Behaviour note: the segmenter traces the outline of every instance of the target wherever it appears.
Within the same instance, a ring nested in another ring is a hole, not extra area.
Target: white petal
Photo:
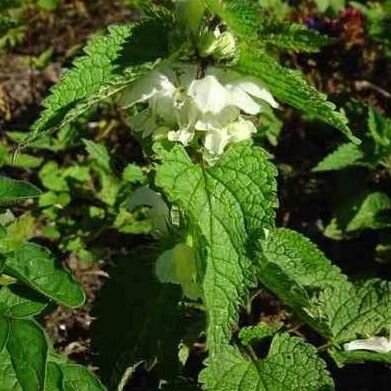
[[[236,106],[240,108],[244,112],[248,114],[254,115],[258,114],[261,110],[261,106],[257,103],[241,88],[235,85],[227,84],[226,86],[227,90],[231,93],[231,104]]]
[[[153,72],[147,76],[141,78],[135,82],[125,89],[120,98],[119,103],[123,108],[128,108],[137,103],[145,101],[149,99],[156,94],[159,90],[166,89],[170,89],[175,88],[166,76],[161,73]]]
[[[240,114],[240,110],[234,106],[228,106],[223,109],[219,114],[215,115],[211,113],[207,113],[199,116],[198,120],[195,124],[195,129],[200,131],[213,130],[223,128],[227,126],[238,118]]]
[[[207,151],[212,155],[219,155],[223,153],[224,149],[229,142],[230,141],[230,137],[228,133],[227,129],[219,129],[217,130],[211,131],[206,134],[204,142],[204,145]]]
[[[269,91],[256,79],[247,77],[241,80],[231,83],[234,85],[236,85],[252,96],[261,99],[265,101],[274,108],[276,108],[279,106]]]
[[[355,340],[345,344],[344,345],[345,351],[364,350],[373,351],[380,353],[387,353],[391,351],[391,343],[390,339],[383,337],[371,337],[367,339]]]
[[[193,81],[189,87],[188,91],[188,95],[193,98],[194,101],[199,110],[203,113],[209,112],[213,114],[217,114],[221,112],[225,107],[231,105],[231,95],[223,85],[213,76],[206,76],[205,78],[198,80]]]
[[[231,137],[232,141],[237,142],[243,141],[246,140],[251,139],[252,135],[252,134],[256,133],[257,130],[255,126],[252,121],[246,120],[242,119],[244,118],[239,118],[238,120],[228,126],[228,130],[229,134]]]

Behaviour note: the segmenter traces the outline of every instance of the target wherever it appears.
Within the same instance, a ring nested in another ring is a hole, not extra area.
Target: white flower
[[[216,129],[211,131],[206,134],[205,138],[204,145],[207,151],[213,156],[217,156],[223,153],[224,149],[228,144],[231,138],[226,127],[221,129]]]
[[[128,108],[137,103],[148,102],[148,107],[131,118],[129,122],[135,130],[142,131],[143,136],[166,137],[171,141],[177,141],[187,146],[195,139],[199,139],[195,135],[202,136],[204,143],[204,147],[211,162],[221,155],[228,144],[250,139],[256,131],[253,122],[242,117],[242,113],[253,115],[259,114],[266,103],[277,108],[277,103],[272,96],[256,78],[242,77],[234,72],[226,72],[220,69],[209,68],[204,78],[196,79],[197,67],[189,65],[180,65],[167,70],[163,73],[155,72],[146,77],[140,79],[125,90],[119,102],[123,107]]]
[[[256,133],[256,129],[254,125],[251,121],[244,120],[243,118],[239,117],[237,121],[233,122],[227,126],[223,128],[217,128],[210,131],[206,133],[204,145],[207,151],[208,151],[212,158],[222,154],[226,146],[231,142],[238,142],[250,139],[253,133]]]
[[[348,343],[344,344],[345,351],[364,350],[372,351],[380,353],[387,353],[391,351],[391,338],[373,336],[366,339],[360,339],[352,341]]]

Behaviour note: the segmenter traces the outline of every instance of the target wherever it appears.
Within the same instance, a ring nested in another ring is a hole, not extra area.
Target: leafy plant
[[[104,379],[108,387],[123,389],[141,365],[146,371],[154,367],[158,377],[154,387],[197,387],[199,383],[208,390],[321,390],[335,389],[322,352],[301,337],[293,336],[279,324],[239,328],[240,311],[250,304],[250,291],[260,285],[270,290],[323,340],[328,354],[340,365],[361,360],[389,361],[390,348],[386,335],[391,318],[390,294],[387,282],[377,279],[351,281],[307,239],[294,231],[275,228],[275,210],[278,206],[276,177],[277,170],[268,153],[252,137],[268,121],[277,128],[265,132],[273,143],[280,126],[272,110],[284,103],[340,131],[350,142],[316,167],[318,171],[355,165],[388,165],[388,123],[374,112],[370,113],[370,134],[361,145],[348,126],[347,116],[306,80],[303,74],[280,64],[279,54],[286,50],[313,53],[334,41],[301,25],[284,23],[278,18],[267,20],[258,1],[181,0],[177,2],[164,1],[160,6],[140,2],[144,17],[136,23],[110,27],[108,32],[93,39],[45,100],[45,109],[22,145],[54,151],[70,148],[74,127],[95,107],[111,103],[121,107],[127,116],[126,120],[143,150],[145,167],[129,163],[118,174],[109,148],[104,142],[78,134],[76,145],[83,143],[88,156],[72,166],[47,159],[38,176],[47,191],[38,198],[46,219],[64,226],[50,231],[59,238],[66,231],[72,238],[64,249],[82,253],[84,232],[67,229],[80,216],[70,217],[63,213],[78,194],[87,194],[93,199],[83,211],[89,219],[88,231],[111,227],[126,233],[151,233],[151,247],[137,247],[131,254],[132,263],[124,266],[122,259],[109,300],[123,304],[119,312],[136,311],[128,328],[125,319],[115,321],[118,332],[108,339],[101,335],[98,343],[107,354],[101,359]],[[46,258],[45,276],[53,270],[54,259],[37,244],[25,243],[22,236],[4,243],[6,251],[5,272],[60,303],[73,307],[81,303],[78,287],[63,276],[50,279],[50,286],[31,276],[36,270],[27,260]],[[362,230],[364,226],[379,227],[381,213],[389,209],[391,202],[381,193],[374,191],[361,200],[354,216],[347,225],[351,231]],[[75,371],[84,371],[44,353],[31,358],[37,373],[47,366],[48,384],[56,384],[62,372],[63,389],[67,389],[68,378],[79,379],[78,388],[87,384]],[[204,343],[206,359],[198,379],[183,379],[182,370],[194,340]],[[192,311],[200,311],[206,319],[205,335],[196,326],[190,333],[187,327],[182,328],[183,313],[192,316]],[[127,281],[134,287],[136,294],[123,300]],[[39,335],[27,327],[19,332],[39,341]],[[265,356],[256,353],[259,346],[271,340]],[[5,343],[7,354],[12,354],[15,340]],[[113,315],[97,325],[104,331]],[[12,140],[21,140],[21,134],[10,133]],[[102,386],[89,377],[92,389]],[[138,207],[142,207],[140,220],[135,217]]]

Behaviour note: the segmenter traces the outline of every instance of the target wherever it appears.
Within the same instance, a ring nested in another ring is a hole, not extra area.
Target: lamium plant
[[[338,366],[368,360],[390,362],[391,295],[388,282],[377,279],[352,281],[309,240],[295,231],[276,227],[276,210],[278,206],[277,169],[270,154],[259,145],[256,135],[263,126],[263,114],[274,115],[287,105],[342,132],[351,151],[361,151],[360,140],[350,131],[345,113],[307,82],[303,74],[281,65],[279,57],[283,50],[312,53],[335,41],[303,26],[264,18],[257,0],[178,0],[160,2],[159,6],[141,1],[142,17],[134,23],[109,27],[108,32],[92,39],[84,53],[64,75],[45,100],[43,112],[21,145],[26,147],[73,123],[93,107],[107,101],[122,109],[133,135],[140,143],[147,163],[142,169],[130,168],[143,178],[139,189],[131,193],[125,204],[130,210],[142,206],[149,208],[151,247],[131,249],[130,280],[124,282],[124,290],[137,287],[128,307],[134,309],[134,315],[120,320],[124,334],[102,336],[107,347],[114,349],[111,373],[101,374],[108,389],[122,389],[140,365],[157,368],[160,389],[199,389],[228,391],[333,390],[334,384],[326,363],[335,362]],[[33,243],[7,249],[3,280],[7,282],[0,291],[0,308],[9,327],[0,329],[0,352],[8,361],[0,366],[0,389],[31,390],[100,390],[105,387],[86,371],[81,372],[48,349],[41,330],[33,319],[42,307],[17,289],[19,279],[34,289],[43,276],[25,275],[28,268],[49,267],[47,251]],[[281,324],[260,323],[241,328],[238,315],[249,305],[252,290],[263,287],[277,296],[322,342],[318,347],[293,334]],[[71,284],[62,299],[63,284],[50,278],[54,290],[37,289],[51,299],[70,306],[79,305],[84,298],[78,287],[67,276],[65,284]],[[197,379],[182,373],[180,363],[186,363],[190,344],[197,341],[204,347],[203,367]],[[103,168],[111,170],[107,151],[86,140],[86,149]],[[195,312],[199,315],[197,325],[186,331],[184,319]],[[34,339],[34,354],[24,354],[24,346]],[[258,355],[260,344],[268,347],[266,356]],[[12,322],[23,323],[23,329],[14,331]],[[151,320],[140,322],[146,311],[151,312]],[[112,319],[103,320],[111,328],[116,328]],[[34,266],[27,251],[32,251],[36,260]],[[147,272],[145,285],[137,279]],[[116,352],[119,337],[122,353]],[[19,307],[14,302],[30,300]]]

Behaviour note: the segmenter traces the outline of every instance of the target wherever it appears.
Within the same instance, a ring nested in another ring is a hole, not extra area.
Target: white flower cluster
[[[229,143],[233,143],[249,139],[256,130],[253,122],[244,118],[242,114],[255,115],[261,112],[263,104],[268,104],[274,107],[278,106],[271,94],[266,90],[258,80],[250,77],[242,77],[235,73],[227,72],[214,68],[209,68],[203,78],[196,78],[197,70],[196,66],[182,65],[162,73],[154,72],[136,82],[123,93],[120,102],[123,107],[128,108],[139,102],[148,102],[148,107],[131,118],[131,125],[137,131],[142,131],[145,138],[150,135],[167,137],[172,141],[177,141],[187,146],[196,138],[201,137],[208,156],[212,159],[218,157]]]

